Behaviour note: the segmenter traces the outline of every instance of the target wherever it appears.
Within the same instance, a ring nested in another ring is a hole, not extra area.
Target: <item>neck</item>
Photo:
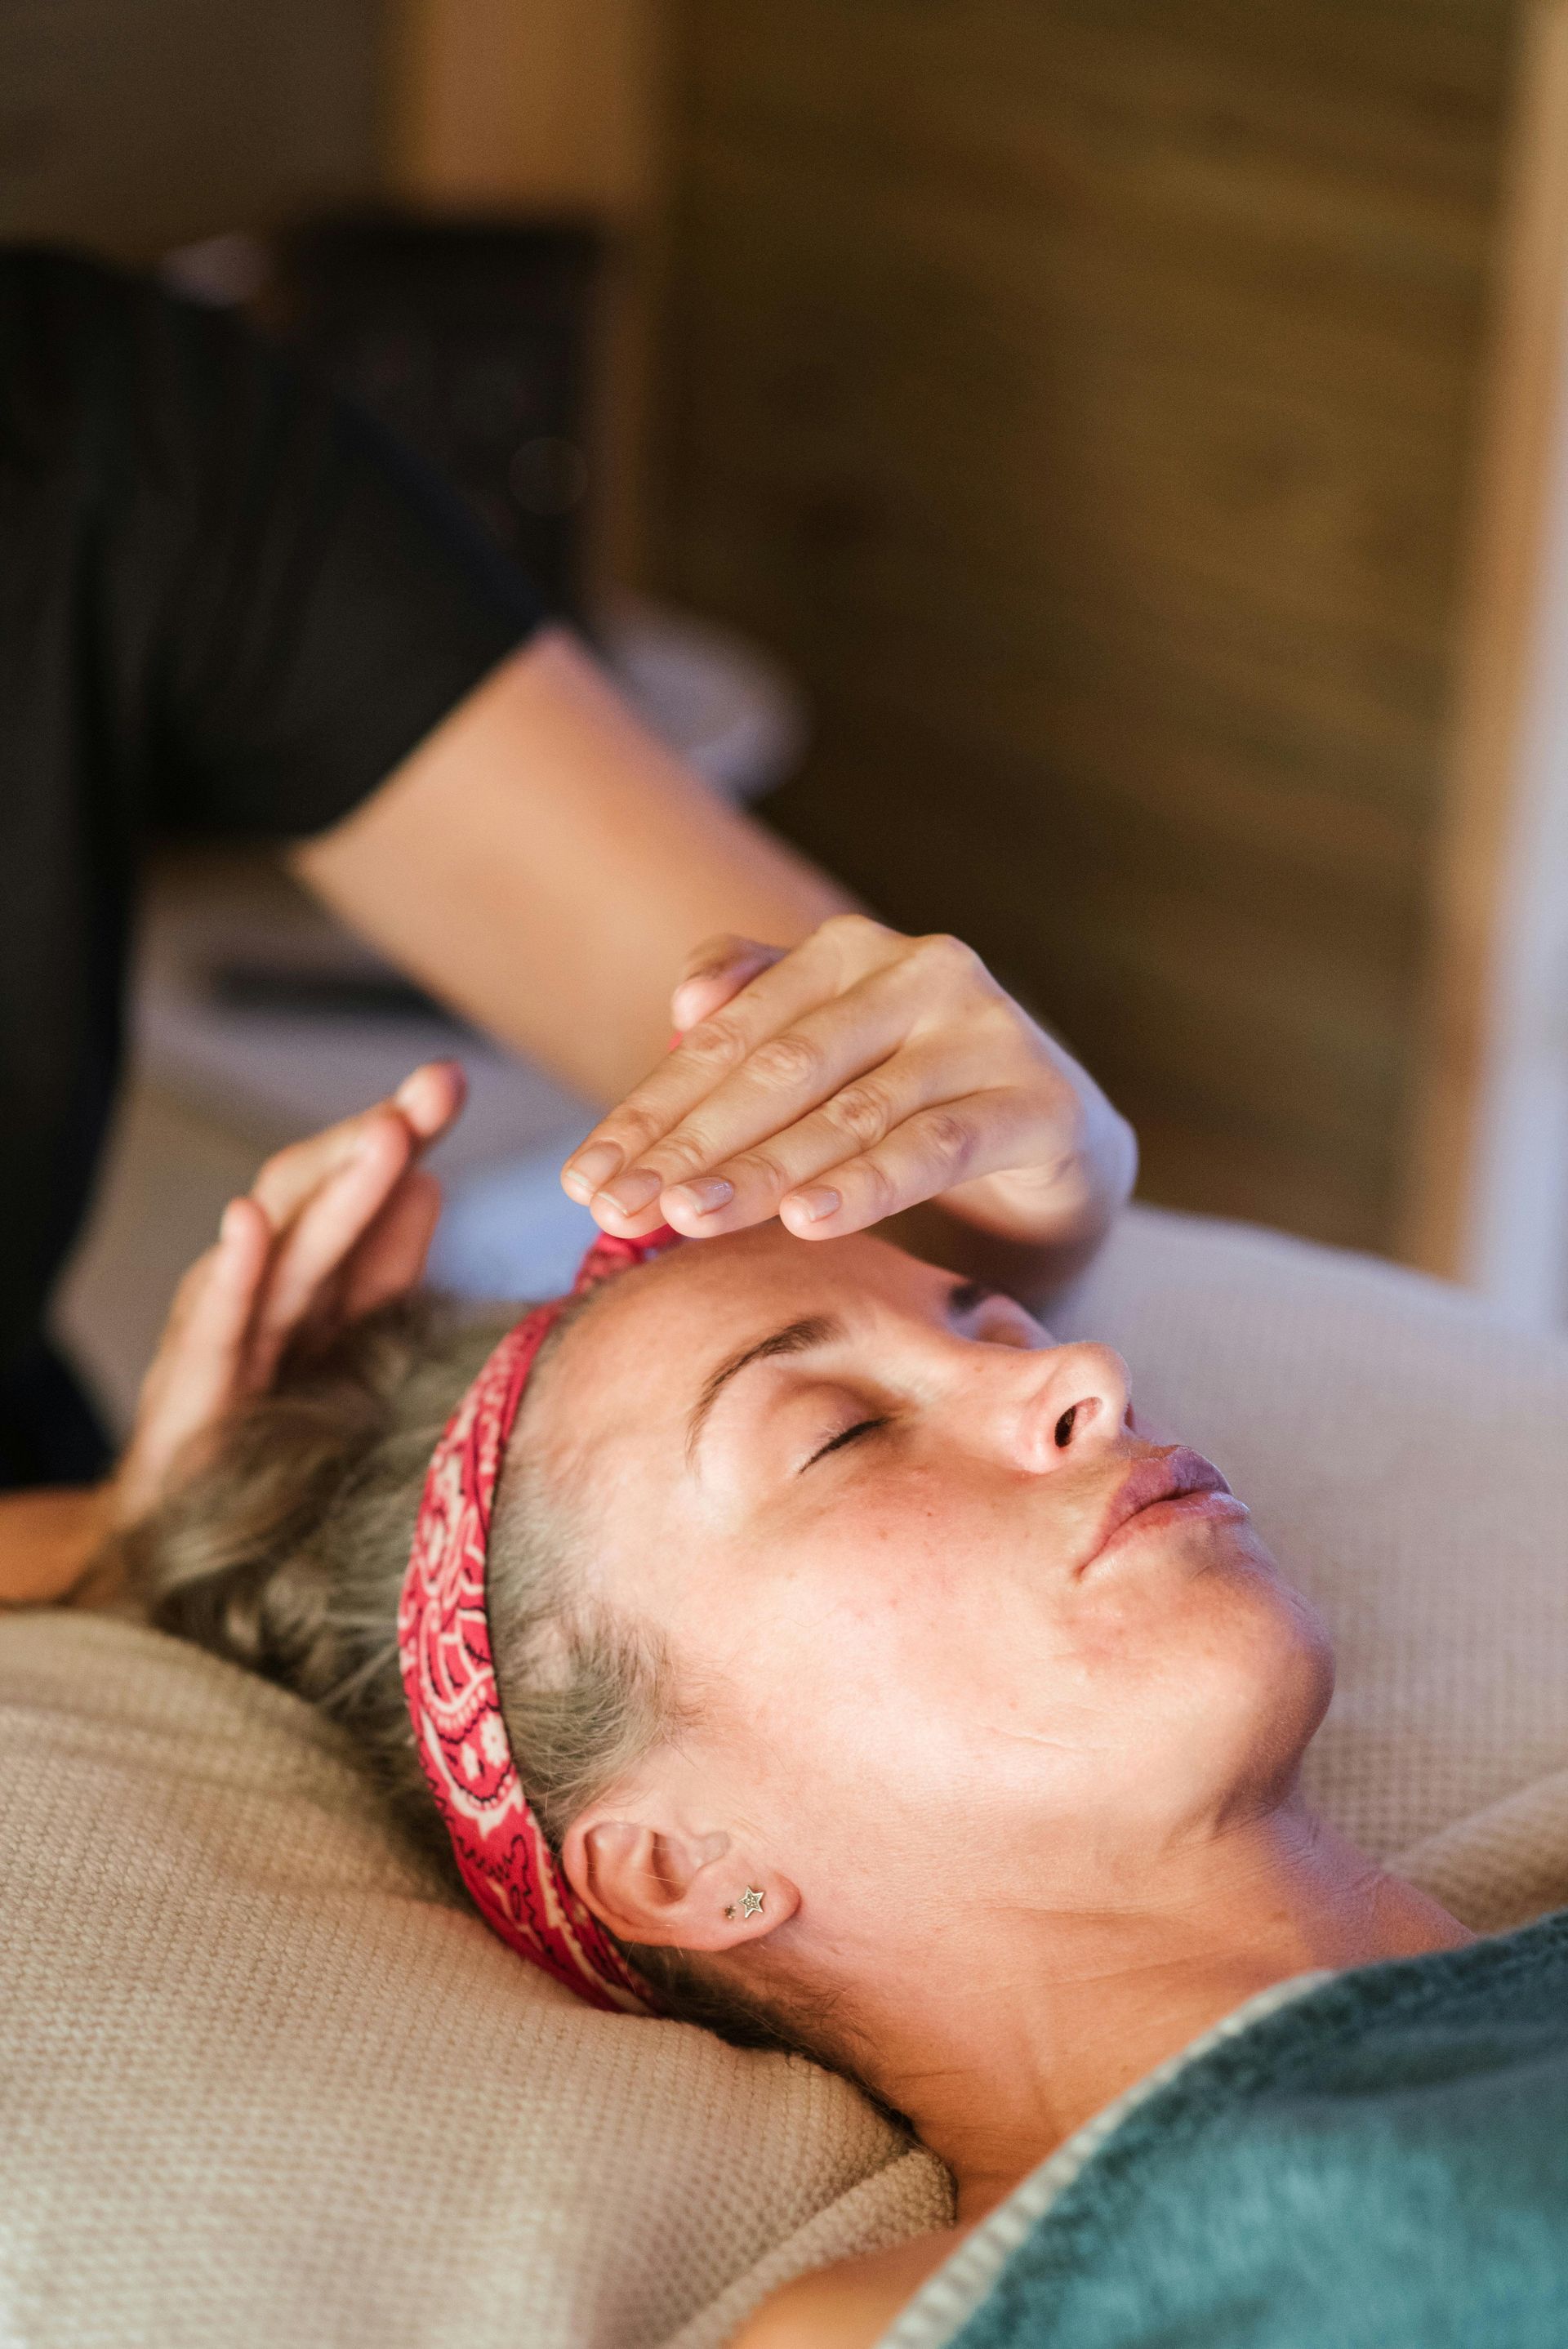
[[[1470,1937],[1445,1910],[1386,1872],[1293,1801],[1267,1817],[1171,1857],[1117,1908],[1088,1914],[1016,1902],[926,1949],[861,2004],[865,2040],[876,2052],[869,2080],[954,2172],[961,2223],[973,2223],[1091,2116],[1259,1992],[1301,1974],[1457,1946]]]

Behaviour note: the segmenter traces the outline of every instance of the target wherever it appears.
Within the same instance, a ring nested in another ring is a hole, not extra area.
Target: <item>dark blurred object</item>
[[[395,971],[377,972],[346,971],[336,968],[281,968],[276,962],[253,957],[216,961],[208,972],[209,993],[213,1003],[234,1010],[332,1019],[347,1017],[402,1020],[412,1017],[446,1021],[459,1033],[468,1027],[424,989]]]
[[[69,1363],[47,1340],[37,1339],[0,1373],[0,1491],[39,1485],[80,1485],[95,1482],[108,1472],[113,1456],[99,1409]]]
[[[586,543],[591,486],[591,346],[603,244],[598,230],[574,222],[511,224],[418,220],[380,212],[315,221],[268,240],[238,233],[216,237],[166,256],[163,275],[181,293],[218,306],[243,308],[265,329],[300,349],[325,375],[458,491],[505,552],[527,572],[550,610],[583,626],[587,617]]]
[[[265,311],[331,379],[457,489],[509,554],[525,569],[552,609],[580,623],[585,615],[584,528],[591,476],[587,426],[590,326],[602,254],[599,233],[580,223],[503,224],[417,221],[369,214],[311,222],[280,239]]]
[[[805,713],[790,678],[752,643],[708,622],[652,605],[590,574],[591,520],[598,481],[598,302],[605,243],[596,229],[569,222],[511,224],[428,220],[383,212],[319,220],[273,236],[229,232],[165,254],[162,279],[186,299],[245,313],[256,326],[300,351],[460,493],[506,552],[526,571],[545,605],[588,637],[634,708],[655,734],[725,797],[756,799],[795,768],[805,736]]]

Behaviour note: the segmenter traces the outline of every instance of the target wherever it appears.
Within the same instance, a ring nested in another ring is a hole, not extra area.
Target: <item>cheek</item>
[[[1231,1555],[1202,1573],[1173,1580],[1161,1605],[1140,1608],[1136,1590],[1121,1591],[1082,1645],[1084,1672],[1105,1737],[1099,1784],[1107,1803],[1131,1816],[1202,1816],[1274,1799],[1291,1780],[1333,1693],[1332,1653],[1323,1624],[1305,1600],[1286,1587],[1257,1550],[1239,1544]]]
[[[914,1746],[925,1754],[944,1743],[944,1718],[973,1710],[975,1648],[986,1649],[984,1584],[948,1495],[936,1482],[910,1478],[892,1496],[874,1501],[852,1495],[795,1538],[780,1533],[756,1548],[730,1549],[721,1585],[705,1576],[706,1599],[686,1609],[680,1646],[729,1693],[729,1706],[758,1754],[777,1757],[780,1773],[798,1792],[807,1779],[887,1779],[906,1770]]]

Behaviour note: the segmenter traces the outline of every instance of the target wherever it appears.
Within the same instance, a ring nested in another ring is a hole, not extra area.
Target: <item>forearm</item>
[[[346,920],[440,996],[593,1098],[614,1101],[650,1067],[668,1041],[670,991],[694,943],[725,930],[790,946],[850,901],[836,885],[752,822],[717,800],[648,735],[570,636],[551,630],[485,681],[354,816],[294,853],[294,870]]]
[[[88,1582],[88,1568],[112,1527],[109,1487],[102,1485],[86,1488],[45,1488],[0,1495],[0,1606],[11,1607],[69,1602],[88,1603],[109,1595]]]

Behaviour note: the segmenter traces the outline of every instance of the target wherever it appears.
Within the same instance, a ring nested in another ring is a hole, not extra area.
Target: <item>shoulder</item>
[[[213,400],[212,381],[222,372],[219,356],[246,347],[247,339],[234,318],[174,297],[150,275],[117,269],[68,250],[35,245],[0,249],[0,409],[6,454],[25,457],[35,471],[62,458],[74,466],[119,471],[132,452],[145,461],[144,440],[161,459],[158,422],[173,412],[187,431]]]
[[[908,2301],[962,2240],[965,2230],[951,2229],[825,2268],[793,2281],[769,2296],[734,2337],[730,2349],[872,2349]]]

